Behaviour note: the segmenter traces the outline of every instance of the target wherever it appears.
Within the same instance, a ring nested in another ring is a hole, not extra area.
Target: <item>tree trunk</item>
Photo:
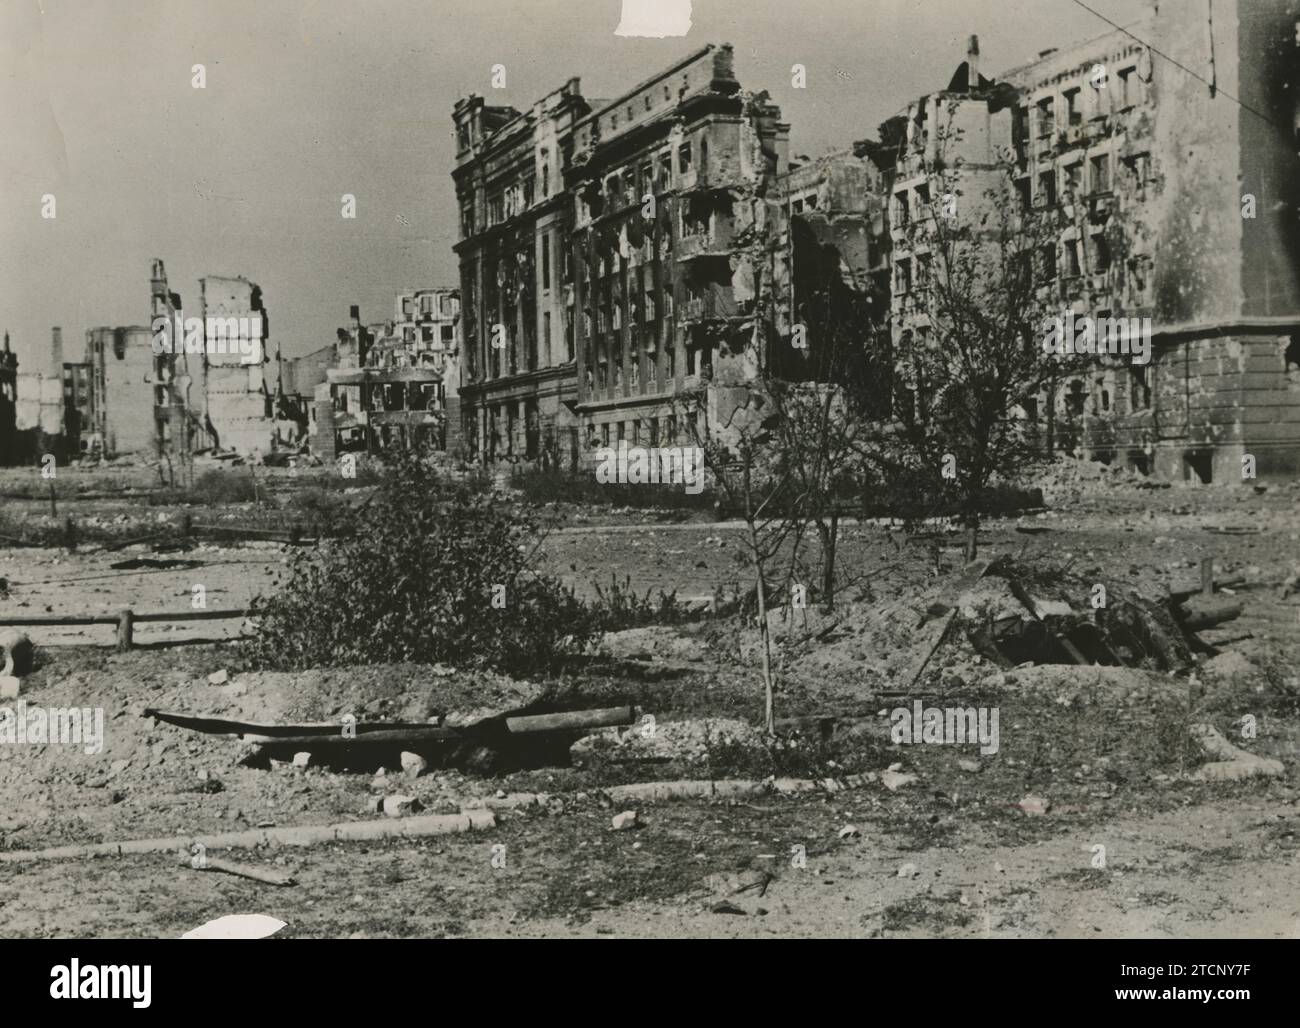
[[[823,560],[821,589],[823,608],[829,612],[834,606],[835,566],[837,545],[838,523],[838,512],[832,512],[829,525],[822,521],[818,521],[818,529],[821,542]]]
[[[1046,457],[1049,461],[1053,460],[1055,440],[1055,410],[1056,380],[1054,375],[1048,379],[1046,421]]]
[[[770,640],[765,593],[765,585],[762,559],[755,559],[756,577],[756,599],[759,625],[762,647],[761,658],[765,700],[765,730],[769,736],[775,736],[773,685],[771,667]],[[749,525],[751,544],[756,557],[759,553],[757,531],[752,520]]]

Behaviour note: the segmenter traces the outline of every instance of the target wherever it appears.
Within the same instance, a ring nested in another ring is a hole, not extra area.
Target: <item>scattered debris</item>
[[[1203,765],[1193,777],[1201,781],[1234,781],[1257,776],[1268,777],[1279,777],[1285,772],[1281,761],[1252,754],[1235,746],[1210,725],[1197,724],[1190,727],[1190,732],[1207,756],[1213,758],[1211,762]]]
[[[215,686],[227,683],[230,678],[226,669],[222,669],[208,675],[207,680],[209,684]]]
[[[704,883],[713,893],[726,897],[757,890],[757,895],[764,896],[768,886],[775,877],[771,872],[759,869],[749,869],[733,874],[711,874],[705,878]]]
[[[249,879],[280,887],[296,885],[296,880],[290,875],[261,869],[250,865],[228,861],[205,855],[198,858],[192,857],[187,851],[182,851],[180,855],[181,862],[195,870],[215,871]]]
[[[187,569],[205,566],[206,562],[201,560],[175,558],[169,559],[163,559],[143,557],[138,557],[113,563],[108,566],[113,570],[164,569]]]
[[[895,876],[904,879],[913,879],[919,876],[919,870],[916,864],[912,862],[907,862],[900,866]]]
[[[626,727],[604,728],[597,732],[584,735],[571,746],[569,752],[573,763],[584,765],[601,760],[624,763],[677,761],[687,763],[703,763],[709,759],[710,752],[724,746],[762,752],[767,744],[760,730],[744,721],[721,718],[703,718],[648,724],[630,724]]]
[[[860,833],[856,826],[850,824],[843,827],[836,834],[840,840],[859,837]]]
[[[419,812],[423,808],[417,797],[404,795],[393,795],[384,797],[382,806],[383,812],[386,816],[393,818],[405,817]]]
[[[0,675],[20,677],[30,672],[32,668],[33,646],[27,635],[16,629],[0,629]]]
[[[427,760],[417,754],[404,750],[400,755],[401,766],[405,775],[410,778],[416,778],[424,774],[429,766]]]
[[[918,780],[917,776],[891,770],[887,770],[880,773],[879,778],[881,783],[892,792],[914,783]]]
[[[620,813],[614,816],[612,820],[612,826],[614,831],[622,831],[638,827],[640,824],[638,812],[629,810]]]
[[[1023,798],[1018,802],[1017,806],[1027,814],[1041,816],[1047,814],[1051,808],[1050,800],[1036,796],[1030,795]]]

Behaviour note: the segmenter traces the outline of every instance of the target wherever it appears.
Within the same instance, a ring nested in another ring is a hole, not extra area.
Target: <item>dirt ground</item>
[[[243,742],[184,731],[140,716],[146,707],[254,720],[331,719],[348,710],[382,719],[423,719],[483,706],[502,708],[560,689],[577,706],[634,703],[663,722],[702,717],[761,718],[753,629],[732,616],[619,634],[562,682],[514,683],[415,666],[347,669],[285,677],[249,670],[238,641],[110,651],[113,628],[33,629],[38,667],[22,681],[27,704],[104,708],[104,749],[0,745],[0,850],[27,850],[76,843],[363,820],[373,795],[414,794],[429,812],[452,812],[503,792],[544,791],[560,798],[545,807],[499,814],[497,828],[461,836],[223,853],[222,857],[292,872],[298,883],[287,889],[187,867],[166,855],[0,864],[0,935],[7,937],[171,937],[224,913],[267,913],[288,923],[280,937],[478,936],[1215,937],[1300,938],[1300,771],[1300,596],[1281,597],[1280,583],[1300,565],[1300,490],[1287,483],[1256,490],[1142,489],[1084,476],[1048,483],[1049,510],[989,523],[981,545],[1076,582],[1103,575],[1149,593],[1196,584],[1200,559],[1212,557],[1218,577],[1243,577],[1234,658],[1198,670],[1191,680],[1135,670],[1127,678],[1071,667],[1029,689],[1025,671],[1000,676],[966,647],[942,646],[915,694],[1000,708],[1001,750],[981,756],[977,747],[896,745],[888,738],[888,710],[910,700],[863,626],[878,606],[942,589],[962,570],[957,536],[914,542],[880,523],[844,526],[840,567],[854,581],[841,604],[839,641],[812,648],[778,627],[779,717],[855,712],[869,724],[827,743],[804,737],[777,755],[714,747],[698,760],[539,768],[486,777],[441,770],[421,777],[242,766]],[[280,545],[252,543],[157,555],[141,545],[114,552],[0,549],[0,615],[190,609],[193,585],[204,585],[208,607],[239,607],[273,583],[286,555]],[[604,512],[583,523],[560,511],[542,547],[544,566],[586,595],[613,580],[699,600],[733,591],[746,579],[736,526],[639,512]],[[892,792],[886,785],[730,802],[683,800],[638,805],[641,828],[614,832],[604,788],[648,779],[822,777],[881,772],[893,765],[916,779]],[[1189,723],[1210,723],[1247,751],[1283,761],[1282,776],[1220,783],[1195,778],[1202,758],[1185,743]],[[235,621],[139,627],[138,641],[238,635]],[[130,559],[187,559],[197,566],[110,568]],[[1246,713],[1258,719],[1258,737],[1244,742],[1235,726]],[[213,686],[206,676],[224,668],[229,681]]]

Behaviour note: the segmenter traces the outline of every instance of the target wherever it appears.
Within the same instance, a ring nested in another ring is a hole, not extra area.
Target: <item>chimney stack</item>
[[[61,327],[52,327],[52,361],[55,377],[62,379],[63,353],[63,344]]]
[[[973,92],[977,91],[980,87],[979,57],[980,53],[978,35],[972,34],[969,38],[967,59],[968,77],[968,91]]]

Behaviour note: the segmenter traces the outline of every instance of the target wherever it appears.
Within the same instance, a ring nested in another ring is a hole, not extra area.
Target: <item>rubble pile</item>
[[[790,668],[805,675],[842,668],[847,662],[860,670],[863,687],[874,692],[906,692],[927,676],[938,676],[941,684],[954,684],[941,672],[990,664],[1003,670],[1028,665],[1118,666],[1165,672],[1184,672],[1195,666],[1194,654],[1213,655],[1239,635],[1223,627],[1242,613],[1241,602],[1206,588],[1174,589],[1162,595],[1145,595],[1127,583],[1025,567],[1005,556],[970,564],[956,580],[937,583],[915,595],[874,604],[850,603],[834,612],[775,610],[770,614],[772,634]],[[1226,579],[1220,586],[1239,584],[1240,579]]]

